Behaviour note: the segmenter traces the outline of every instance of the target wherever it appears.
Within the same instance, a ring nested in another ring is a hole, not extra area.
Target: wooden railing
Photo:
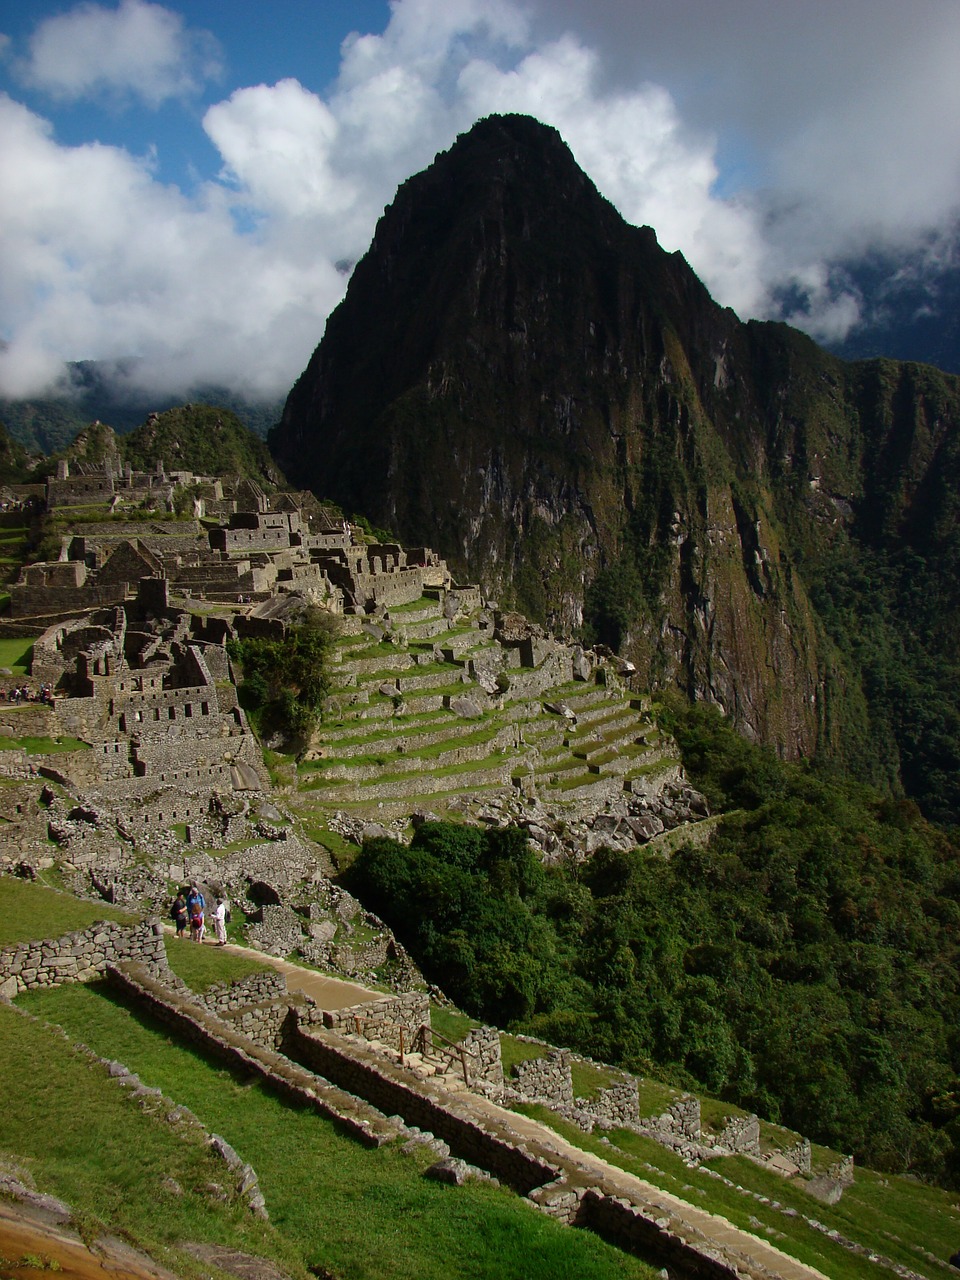
[[[407,1053],[417,1053],[425,1057],[438,1040],[447,1048],[439,1050],[439,1056],[447,1058],[447,1067],[459,1061],[465,1085],[470,1086],[470,1071],[467,1058],[478,1060],[478,1055],[460,1043],[453,1042],[426,1024],[421,1024],[413,1030],[400,1023],[375,1023],[378,1031],[388,1030],[398,1032],[399,1058],[400,1065],[404,1065]],[[356,1034],[368,1039],[366,1028],[369,1021],[356,1013],[353,1017]]]

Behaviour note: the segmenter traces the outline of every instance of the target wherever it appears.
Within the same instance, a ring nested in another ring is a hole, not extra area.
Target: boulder
[[[466,695],[451,700],[449,709],[462,718],[469,719],[480,719],[484,714],[484,709],[476,698]]]

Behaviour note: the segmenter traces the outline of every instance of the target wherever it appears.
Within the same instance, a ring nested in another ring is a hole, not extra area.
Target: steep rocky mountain
[[[897,783],[924,752],[924,710],[907,729],[877,703],[878,657],[855,649],[876,586],[883,598],[879,629],[908,650],[906,661],[956,662],[957,586],[944,565],[956,563],[960,381],[927,367],[883,361],[847,365],[786,325],[741,321],[713,301],[680,254],[663,252],[652,229],[629,227],[578,167],[557,132],[525,116],[485,119],[397,192],[269,442],[290,478],[414,542],[436,545],[459,571],[567,634],[579,628],[620,648],[652,685],[677,683],[690,695],[718,702],[743,730],[792,756],[820,749]],[[936,618],[920,618],[905,598],[923,578],[925,602],[937,598]],[[949,672],[924,675],[951,699]]]

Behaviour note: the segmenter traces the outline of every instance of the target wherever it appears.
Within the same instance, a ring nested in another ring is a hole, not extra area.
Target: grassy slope
[[[0,947],[27,940],[58,937],[66,933],[84,929],[99,920],[135,921],[136,916],[103,903],[87,902],[32,882],[23,881],[8,876],[0,878]]]
[[[445,1280],[452,1274],[527,1280],[535,1257],[537,1277],[648,1277],[654,1274],[641,1264],[589,1236],[562,1228],[512,1195],[486,1185],[472,1184],[455,1190],[421,1178],[420,1171],[435,1158],[423,1150],[411,1159],[393,1146],[372,1153],[338,1134],[327,1120],[288,1105],[257,1084],[211,1065],[197,1053],[171,1040],[166,1030],[145,1020],[103,988],[68,986],[20,998],[28,1009],[62,1025],[104,1055],[117,1058],[176,1101],[191,1108],[210,1128],[221,1134],[256,1168],[274,1227],[293,1245],[305,1266],[329,1268],[345,1280],[376,1275],[384,1280]],[[28,1140],[14,1112],[0,1128],[0,1145],[16,1151]],[[76,1103],[61,1093],[48,1097],[49,1105],[59,1113],[73,1114]],[[76,1121],[87,1126],[88,1143],[99,1130],[98,1117],[88,1111]]]
[[[225,1183],[223,1164],[213,1159],[201,1141],[183,1141],[170,1126],[143,1114],[108,1077],[104,1068],[77,1053],[52,1029],[0,1006],[0,1056],[4,1062],[3,1093],[17,1105],[0,1107],[0,1149],[26,1164],[39,1187],[68,1201],[84,1234],[105,1226],[146,1247],[157,1259],[182,1271],[185,1261],[164,1251],[184,1240],[215,1242],[272,1258],[296,1276],[304,1272],[297,1253],[277,1231],[260,1222],[238,1204],[222,1205],[201,1189],[207,1183]],[[180,1195],[163,1180],[172,1178],[183,1189]]]

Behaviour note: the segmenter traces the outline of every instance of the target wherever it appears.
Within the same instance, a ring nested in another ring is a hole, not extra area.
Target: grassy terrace
[[[0,880],[0,947],[31,940],[53,938],[86,928],[97,920],[112,920],[130,924],[140,917],[103,903],[88,902],[37,883],[20,880],[10,876],[2,876]]]
[[[537,1279],[624,1277],[652,1280],[656,1273],[591,1236],[564,1228],[505,1191],[475,1182],[455,1189],[421,1177],[435,1156],[422,1148],[410,1157],[393,1145],[372,1152],[344,1137],[318,1115],[288,1105],[259,1084],[225,1071],[176,1041],[103,988],[71,986],[20,998],[29,1011],[64,1026],[101,1054],[119,1060],[222,1135],[256,1169],[270,1214],[270,1224],[256,1223],[234,1206],[219,1207],[199,1190],[178,1198],[163,1188],[162,1179],[168,1172],[189,1189],[224,1180],[223,1167],[195,1163],[203,1154],[176,1140],[167,1124],[147,1119],[97,1070],[74,1058],[65,1045],[36,1024],[23,1024],[13,1011],[0,1009],[0,1043],[16,1072],[9,1085],[30,1104],[6,1109],[0,1119],[0,1148],[29,1156],[37,1183],[77,1206],[88,1221],[99,1220],[149,1246],[161,1259],[185,1237],[230,1244],[276,1260],[296,1277],[325,1268],[346,1280],[377,1276],[389,1280],[447,1280],[452,1275],[527,1280],[535,1257]],[[55,1127],[43,1122],[48,1109],[64,1119]]]
[[[722,1158],[707,1162],[702,1169],[690,1169],[678,1156],[652,1141],[625,1129],[589,1136],[545,1107],[522,1104],[515,1109],[541,1121],[573,1143],[685,1200],[723,1216],[837,1280],[890,1275],[886,1269],[857,1256],[803,1221],[804,1216],[882,1256],[933,1280],[951,1274],[946,1264],[960,1235],[960,1209],[955,1196],[939,1189],[861,1169],[837,1206],[829,1207],[810,1196],[802,1179],[788,1181],[744,1157]],[[573,1061],[574,1095],[586,1098],[615,1082],[620,1073],[604,1066]],[[641,1115],[659,1115],[681,1096],[680,1091],[652,1079],[637,1082]],[[548,1048],[503,1033],[501,1041],[504,1070],[508,1078],[514,1065],[548,1054]],[[476,1022],[455,1010],[433,1009],[432,1023],[451,1040],[460,1040]],[[704,1128],[718,1132],[731,1116],[745,1114],[730,1104],[703,1097],[701,1105]],[[798,1134],[765,1122],[761,1123],[761,1147],[765,1152],[784,1151],[796,1145]],[[840,1155],[824,1147],[813,1147],[813,1170],[824,1172]],[[927,1253],[945,1260],[939,1266]]]
[[[462,748],[479,745],[489,741],[500,731],[501,725],[493,723],[467,734],[459,733],[455,720],[450,727],[450,734],[437,741],[419,746],[405,733],[406,745],[402,751],[390,745],[390,738],[380,738],[379,749],[368,754],[350,755],[338,763],[351,769],[392,764],[409,758],[412,768],[416,768],[416,762],[436,760],[445,754]],[[306,761],[299,767],[305,772],[330,767],[331,759],[317,761]]]
[[[833,1280],[863,1280],[868,1276],[889,1277],[889,1270],[852,1253],[802,1220],[801,1214],[932,1280],[942,1280],[952,1272],[945,1264],[960,1237],[960,1210],[949,1193],[919,1184],[858,1169],[855,1182],[835,1207],[826,1206],[809,1195],[800,1181],[788,1181],[742,1157],[716,1159],[695,1170],[688,1167],[679,1157],[651,1140],[626,1130],[613,1130],[601,1136],[588,1135],[543,1106],[522,1104],[514,1108],[554,1129],[572,1143],[695,1205],[723,1216],[740,1227],[770,1241],[785,1252],[814,1267]],[[944,1265],[929,1261],[927,1251],[944,1259]]]
[[[24,676],[28,674],[33,648],[34,638],[6,638],[0,640],[0,667],[10,668],[14,676]]]
[[[17,738],[0,738],[0,750],[22,749],[30,754],[41,755],[63,753],[90,749],[90,744],[68,736],[55,739],[47,737],[24,736]],[[26,707],[32,704],[21,704]]]
[[[104,1072],[41,1024],[0,1008],[0,1050],[5,1066],[4,1082],[19,1104],[0,1113],[0,1149],[26,1160],[39,1186],[69,1201],[84,1231],[117,1231],[184,1275],[200,1270],[178,1250],[184,1238],[239,1248],[270,1259],[296,1278],[327,1267],[341,1277],[444,1278],[452,1274],[526,1279],[534,1255],[539,1277],[650,1278],[656,1273],[604,1244],[533,1213],[513,1194],[475,1183],[456,1190],[422,1179],[423,1170],[436,1157],[422,1150],[410,1158],[392,1147],[372,1153],[340,1135],[326,1120],[283,1103],[267,1089],[222,1069],[171,1039],[168,1030],[146,1020],[100,985],[71,985],[20,998],[19,1007],[66,1029],[103,1056],[118,1059],[221,1134],[256,1168],[271,1214],[270,1224],[256,1221],[236,1202],[224,1206],[203,1188],[225,1182],[223,1166],[212,1160],[202,1142],[183,1142],[169,1125],[134,1108]],[[6,877],[0,881],[0,943],[57,935],[104,917],[123,918],[123,913]],[[261,961],[169,939],[166,947],[173,968],[195,991],[263,968]],[[169,1189],[169,1177],[181,1185],[182,1193]]]

